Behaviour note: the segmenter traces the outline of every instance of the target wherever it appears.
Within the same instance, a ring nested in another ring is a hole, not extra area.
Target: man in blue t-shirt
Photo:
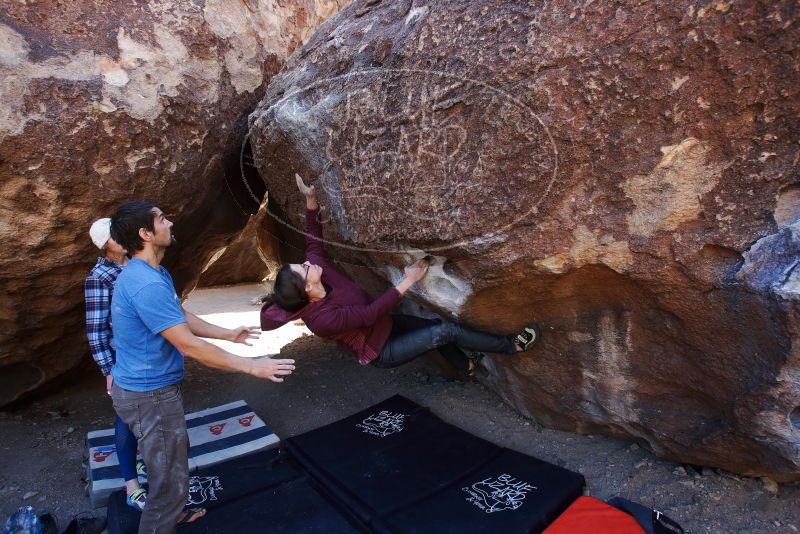
[[[166,250],[173,242],[172,224],[153,202],[133,201],[120,206],[112,218],[110,235],[133,256],[117,279],[111,309],[116,361],[111,371],[113,378],[112,397],[115,410],[136,436],[148,471],[149,495],[141,517],[139,534],[165,534],[174,532],[177,524],[194,521],[206,514],[202,507],[183,511],[188,495],[188,442],[180,384],[184,374],[184,356],[192,357],[207,366],[241,372],[280,383],[294,368],[294,360],[255,359],[236,356],[202,339],[213,338],[248,344],[249,339],[257,337],[255,330],[243,326],[232,330],[213,325],[182,309],[170,275],[160,264]]]

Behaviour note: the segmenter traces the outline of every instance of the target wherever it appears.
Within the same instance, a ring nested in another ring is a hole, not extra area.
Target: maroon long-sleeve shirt
[[[273,304],[262,307],[260,318],[262,330],[272,330],[301,317],[312,332],[321,337],[338,341],[350,349],[357,357],[360,364],[368,364],[377,357],[388,339],[392,326],[392,320],[388,313],[403,297],[394,286],[374,300],[357,284],[334,269],[326,260],[322,243],[322,227],[317,219],[317,210],[306,210],[306,228],[307,260],[322,267],[322,283],[332,289],[325,298],[309,304],[295,312],[289,312]]]

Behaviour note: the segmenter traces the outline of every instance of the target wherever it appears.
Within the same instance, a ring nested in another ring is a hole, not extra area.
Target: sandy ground
[[[277,353],[297,360],[297,371],[281,385],[206,368],[189,361],[184,385],[186,411],[194,411],[244,398],[279,436],[286,437],[310,430],[363,409],[397,393],[426,406],[443,419],[485,439],[582,473],[587,479],[586,494],[605,499],[619,495],[653,506],[680,522],[689,533],[792,533],[800,530],[800,485],[785,485],[775,488],[756,479],[662,461],[632,443],[602,436],[587,436],[547,429],[519,415],[477,381],[462,382],[453,379],[428,356],[392,371],[359,366],[343,348],[310,335],[305,328],[289,324],[276,333],[264,334],[254,347],[235,346],[244,355]],[[5,518],[23,503],[54,513],[62,529],[73,515],[92,509],[84,490],[86,433],[91,430],[112,427],[113,412],[99,371],[22,410],[0,413],[0,517]],[[251,285],[195,291],[186,304],[188,309],[222,325],[257,324],[257,308],[249,303],[262,289]],[[93,513],[105,514],[102,508]]]

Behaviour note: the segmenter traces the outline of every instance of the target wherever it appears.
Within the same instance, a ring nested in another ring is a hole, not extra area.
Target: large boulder
[[[237,159],[246,131],[246,117],[264,93],[267,82],[281,68],[289,54],[309,37],[317,26],[344,3],[338,0],[238,1],[213,0],[148,2],[72,1],[67,9],[44,9],[36,3],[4,1],[0,18],[0,187],[3,196],[0,205],[0,370],[0,406],[42,385],[88,359],[84,330],[83,280],[98,255],[87,235],[91,221],[110,214],[118,203],[134,198],[155,199],[175,222],[179,245],[166,256],[180,292],[190,290],[209,258],[241,231],[248,219],[229,192],[225,179],[236,181]]]
[[[520,2],[492,0],[392,1],[358,0],[327,21],[270,84],[266,96],[251,117],[250,140],[275,206],[274,217],[288,227],[301,226],[302,202],[291,179],[296,170],[314,178],[326,209],[328,249],[341,265],[373,287],[397,279],[402,262],[431,253],[438,260],[415,296],[430,308],[478,327],[511,333],[533,319],[544,327],[543,342],[527,355],[488,358],[483,379],[513,406],[549,426],[589,433],[603,432],[636,440],[664,458],[789,480],[800,479],[800,186],[798,182],[798,13],[790,1],[714,2]]]

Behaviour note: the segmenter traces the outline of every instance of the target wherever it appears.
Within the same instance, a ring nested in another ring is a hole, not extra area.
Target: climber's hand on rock
[[[402,295],[416,283],[424,277],[430,264],[424,260],[419,260],[413,264],[405,267],[405,278],[397,285],[395,287]]]
[[[316,190],[314,185],[307,186],[300,175],[296,172],[295,177],[298,189],[301,193],[305,196],[306,200],[307,209],[312,210],[318,209],[318,204],[316,196]]]
[[[429,265],[428,261],[420,260],[404,268],[406,278],[410,279],[414,284],[420,280],[426,275]]]

